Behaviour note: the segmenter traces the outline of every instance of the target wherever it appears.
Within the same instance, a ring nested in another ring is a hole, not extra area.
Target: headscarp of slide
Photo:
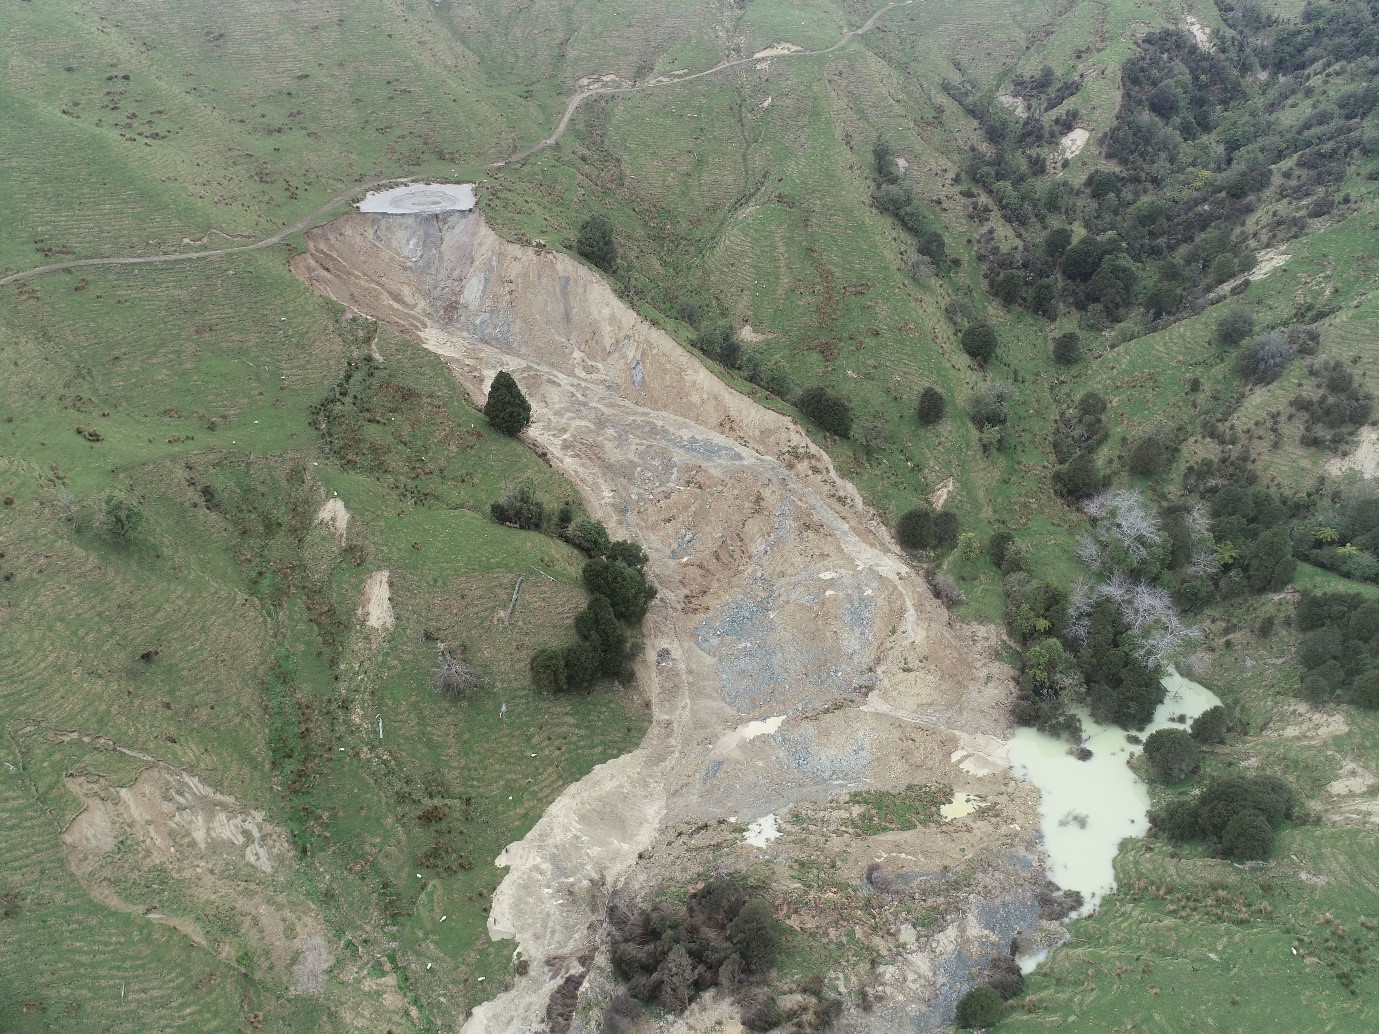
[[[713,869],[775,874],[779,909],[796,929],[824,939],[847,935],[884,963],[852,970],[844,957],[837,974],[848,992],[870,991],[873,1009],[848,1013],[852,1029],[925,1030],[946,1023],[974,968],[1038,925],[1037,795],[1010,775],[1003,751],[1011,673],[993,659],[994,632],[953,622],[829,458],[794,422],[729,388],[675,341],[628,308],[598,275],[567,256],[515,245],[494,234],[477,211],[402,215],[351,214],[312,232],[294,267],[302,280],[353,309],[403,329],[442,357],[477,402],[498,369],[511,372],[533,405],[529,441],[578,486],[589,510],[617,536],[642,543],[659,594],[648,617],[637,688],[650,696],[654,721],[640,749],[599,767],[561,794],[531,832],[496,860],[509,869],[492,902],[490,933],[514,939],[530,966],[511,989],[476,1010],[466,1030],[515,1032],[541,1029],[554,988],[587,975],[586,998],[606,992],[608,978],[598,950],[607,902]],[[855,820],[857,793],[896,792],[915,785],[952,788],[953,820],[882,830]],[[822,865],[855,890],[829,898],[789,879],[799,861]],[[895,876],[883,894],[865,876],[874,861]]]

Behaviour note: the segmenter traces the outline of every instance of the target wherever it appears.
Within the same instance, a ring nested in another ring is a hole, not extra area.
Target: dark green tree
[[[1187,777],[1199,764],[1200,752],[1196,741],[1187,731],[1180,729],[1161,729],[1151,734],[1145,741],[1144,752],[1149,768],[1156,781],[1166,783],[1178,782]]]
[[[1056,491],[1063,497],[1071,501],[1078,501],[1089,498],[1103,489],[1106,479],[1097,466],[1091,452],[1082,452],[1074,456],[1064,465],[1056,469],[1053,475],[1053,484]]]
[[[959,523],[955,514],[948,510],[937,511],[929,504],[921,504],[902,515],[896,524],[896,536],[901,545],[908,549],[918,550],[939,549],[951,549],[956,543],[959,532]]]
[[[768,969],[774,964],[779,950],[780,934],[779,924],[769,903],[764,898],[754,897],[747,901],[728,928],[729,938],[749,971],[760,972]]]
[[[598,646],[583,639],[579,639],[565,647],[562,651],[566,688],[573,690],[581,690],[590,688],[603,675],[603,658]]]
[[[612,271],[617,264],[618,256],[612,223],[606,214],[596,213],[586,219],[581,226],[576,243],[576,251],[583,257],[604,271]]]
[[[545,648],[537,650],[533,655],[530,664],[533,687],[546,693],[556,693],[564,691],[568,686],[565,672],[563,651],[557,648]]]
[[[1074,330],[1060,334],[1053,342],[1052,353],[1055,362],[1061,365],[1073,365],[1082,360],[1083,354],[1083,348],[1080,336]]]
[[[605,597],[618,618],[631,624],[639,624],[645,615],[648,605],[655,595],[655,589],[648,584],[641,572],[622,561],[605,558],[593,558],[586,562],[582,571],[582,579],[587,590],[592,595]]]
[[[1287,528],[1280,526],[1275,526],[1262,533],[1248,549],[1244,559],[1244,567],[1247,583],[1251,591],[1258,593],[1278,591],[1286,587],[1291,581],[1296,570],[1296,564]]]
[[[1231,820],[1239,813],[1252,810],[1263,816],[1270,825],[1275,827],[1292,818],[1295,806],[1295,796],[1288,785],[1275,777],[1261,776],[1254,777],[1233,776],[1213,779],[1197,798],[1198,823],[1202,833],[1211,838],[1220,839]]]
[[[1055,227],[1048,232],[1043,243],[1043,249],[1046,256],[1054,262],[1058,262],[1072,243],[1072,231],[1065,227]]]
[[[961,1029],[986,1029],[996,1026],[1001,1020],[1003,1013],[1003,1004],[1000,994],[991,986],[981,986],[970,991],[961,998],[957,1004],[955,1020],[957,1027]]]
[[[961,346],[965,353],[981,365],[986,365],[996,354],[999,342],[995,329],[989,323],[979,322],[968,327],[963,333],[961,339]]]
[[[1172,451],[1160,436],[1152,435],[1140,440],[1132,449],[1127,461],[1127,469],[1136,476],[1150,478],[1162,473],[1172,459]]]
[[[598,653],[600,674],[609,677],[619,676],[625,668],[628,655],[628,639],[626,630],[619,622],[608,600],[604,596],[596,595],[591,597],[587,608],[575,617],[574,626],[576,633],[581,639],[595,647]]]
[[[511,436],[518,434],[530,424],[531,407],[513,377],[506,371],[500,371],[491,383],[484,409],[484,413],[491,426],[502,433]]]
[[[111,542],[123,547],[137,534],[144,522],[143,512],[127,500],[115,494],[110,494],[106,498],[99,525],[100,533]]]
[[[1355,706],[1371,710],[1379,709],[1379,665],[1368,669],[1355,677],[1348,696],[1349,702]]]
[[[946,399],[942,393],[932,386],[926,386],[920,394],[916,407],[916,415],[920,425],[931,426],[943,419],[946,409]]]
[[[1190,731],[1192,738],[1201,744],[1224,744],[1228,725],[1226,710],[1222,705],[1216,705],[1199,715],[1191,724]]]
[[[1272,852],[1276,836],[1275,829],[1261,812],[1253,809],[1247,809],[1234,814],[1220,836],[1220,848],[1223,856],[1236,862],[1267,859]]]
[[[797,405],[801,412],[825,430],[842,438],[848,438],[851,434],[853,422],[853,411],[847,400],[821,386],[808,388],[800,394]]]

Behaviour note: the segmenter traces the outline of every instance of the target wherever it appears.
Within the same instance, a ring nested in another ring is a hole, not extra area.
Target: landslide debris
[[[653,724],[639,750],[600,766],[557,799],[529,835],[496,859],[510,870],[493,898],[489,932],[514,939],[526,961],[511,990],[477,1009],[465,1030],[527,1032],[543,1023],[552,994],[609,995],[605,924],[609,899],[632,900],[666,884],[689,886],[706,870],[765,874],[782,919],[839,949],[837,970],[854,1001],[865,991],[871,1011],[848,1007],[850,1030],[931,1029],[946,1024],[973,971],[1038,921],[1037,795],[1000,764],[972,764],[972,744],[999,758],[1011,674],[995,660],[991,630],[955,625],[831,461],[793,422],[728,388],[670,338],[625,306],[598,276],[567,256],[521,248],[494,235],[479,212],[380,216],[352,213],[312,232],[293,268],[305,282],[344,305],[405,330],[442,358],[478,404],[498,370],[510,371],[533,408],[527,439],[581,490],[590,513],[646,550],[658,595],[647,618],[637,683],[653,705]],[[987,806],[957,821],[835,821],[857,792],[901,794],[919,784],[980,796]],[[903,890],[876,907],[867,867],[879,861]],[[744,827],[768,819],[778,836],[747,843]],[[814,884],[800,877],[802,863],[842,876]],[[856,882],[851,893],[826,892],[840,877]]]

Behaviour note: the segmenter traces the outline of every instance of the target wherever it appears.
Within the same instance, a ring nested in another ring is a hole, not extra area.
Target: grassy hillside
[[[351,972],[401,968],[403,992],[426,1024],[487,996],[478,976],[501,987],[509,952],[487,941],[484,902],[500,875],[490,861],[531,825],[565,784],[637,743],[647,719],[634,694],[616,690],[557,701],[532,692],[525,664],[584,605],[576,554],[558,541],[493,525],[486,509],[510,481],[526,480],[553,502],[571,491],[520,444],[491,432],[434,359],[406,340],[353,322],[300,290],[274,254],[214,270],[190,266],[89,273],[84,291],[58,279],[6,297],[0,356],[12,374],[3,401],[5,522],[0,535],[7,634],[1,651],[8,827],[34,829],[0,876],[15,912],[1,926],[9,1029],[44,1029],[61,1015],[63,1029],[142,1029],[148,1015],[181,1016],[178,994],[190,1001],[182,1029],[237,1029],[258,1011],[281,1029],[333,1028],[351,999]],[[267,950],[231,911],[217,937],[205,899],[155,863],[122,894],[200,926],[212,952],[178,968],[179,935],[86,898],[67,870],[58,834],[81,806],[64,781],[93,774],[125,786],[149,766],[117,748],[180,767],[290,830],[305,863],[297,889],[321,912],[339,960],[340,1001],[324,1006],[280,1001],[286,974],[256,957]],[[472,700],[444,701],[429,680],[440,643],[465,654],[490,684]],[[361,630],[354,613],[367,575],[389,570],[397,628],[383,637]],[[124,545],[100,533],[110,495],[132,502],[144,520]],[[337,493],[351,514],[344,545],[315,522],[319,507]],[[313,411],[349,370],[354,375],[326,442]],[[21,946],[37,939],[56,955],[39,966]],[[500,619],[519,576],[524,587],[509,624]],[[64,960],[80,958],[90,978],[70,979]],[[182,991],[160,979],[170,968],[187,977]],[[78,527],[64,514],[64,497],[79,504]],[[417,817],[438,805],[449,814],[439,823]],[[59,913],[70,932],[54,939],[50,927]],[[197,996],[197,980],[222,990]]]
[[[380,1001],[419,1030],[447,1027],[503,987],[510,947],[487,941],[484,903],[501,873],[490,864],[571,780],[638,743],[647,718],[634,690],[550,700],[528,687],[527,662],[583,604],[576,553],[557,541],[492,524],[487,505],[517,479],[557,502],[572,490],[519,444],[492,433],[431,356],[311,296],[285,269],[299,238],[261,251],[173,265],[76,269],[0,288],[0,754],[0,809],[9,835],[0,849],[0,1026],[13,1030],[218,1030],[331,1030],[372,1021]],[[1138,314],[1103,328],[1067,306],[1051,321],[995,297],[982,263],[1037,236],[969,176],[972,148],[987,146],[970,99],[995,102],[1046,66],[1071,91],[1040,117],[1068,116],[1091,142],[1035,179],[1041,191],[1080,190],[1089,172],[1115,169],[1102,142],[1122,103],[1121,70],[1146,32],[1194,17],[1224,35],[1226,5],[1025,0],[917,4],[888,11],[874,31],[825,56],[769,56],[689,83],[589,99],[559,144],[505,169],[485,168],[548,135],[574,91],[610,75],[632,83],[706,69],[782,43],[822,51],[885,5],[857,0],[430,2],[61,3],[13,3],[0,16],[0,194],[12,201],[0,234],[0,277],[49,262],[234,247],[274,235],[364,180],[409,176],[478,179],[487,218],[507,236],[569,248],[588,214],[609,212],[623,257],[613,278],[630,302],[689,343],[720,319],[737,330],[762,386],[705,358],[729,382],[784,411],[800,388],[821,384],[848,397],[874,448],[813,432],[888,522],[953,477],[949,506],[978,541],[1010,527],[1054,582],[1071,582],[1082,517],[1052,491],[1061,413],[1086,390],[1105,396],[1110,434],[1096,461],[1124,483],[1129,448],[1152,435],[1182,446],[1170,469],[1143,485],[1172,502],[1186,465],[1248,442],[1259,482],[1286,496],[1307,493],[1334,450],[1307,438],[1289,400],[1316,387],[1302,360],[1267,384],[1247,384],[1210,337],[1229,305],[1249,307],[1261,330],[1301,323],[1321,330],[1321,353],[1365,374],[1373,358],[1375,159],[1355,154],[1314,217],[1285,157],[1240,230],[1242,255],[1273,246],[1289,257],[1281,269],[1160,324]],[[1374,765],[1373,718],[1347,710],[1344,733],[1269,738],[1268,725],[1288,726],[1296,683],[1287,635],[1263,643],[1246,630],[1216,654],[1205,679],[1246,716],[1249,732],[1211,760],[1294,777],[1317,821],[1291,829],[1273,868],[1247,871],[1150,842],[1122,856],[1122,895],[1073,934],[1008,1024],[1106,1030],[1149,1015],[1167,1029],[1252,1028],[1278,1014],[1364,1028],[1374,897],[1371,824],[1334,813],[1327,788],[1347,762]],[[297,979],[228,884],[152,858],[148,844],[119,839],[110,886],[83,887],[63,832],[82,806],[74,786],[129,788],[160,763],[189,772],[290,835],[298,865],[273,890],[326,932],[335,959],[323,999],[285,994]],[[876,137],[888,138],[951,260],[931,273],[912,274],[921,240],[874,203]],[[1355,70],[1340,62],[1284,97],[1267,75],[1255,88],[1274,122],[1296,129],[1354,86]],[[960,617],[1000,620],[1001,575],[981,558],[942,558],[967,593]],[[464,652],[489,683],[472,701],[445,701],[429,680],[441,645]],[[1004,448],[985,449],[966,409],[993,382],[1012,393]],[[387,570],[397,628],[377,634],[356,617],[367,578]],[[963,327],[983,318],[996,326],[1001,350],[984,370],[958,346]],[[111,497],[138,509],[143,521],[124,543],[102,526]],[[1089,358],[1072,368],[1053,363],[1050,341],[1080,327]],[[913,406],[926,385],[946,396],[946,418],[922,428]],[[338,494],[352,516],[342,543],[316,516]],[[1300,566],[1298,586],[1351,584],[1331,572]],[[1081,234],[1093,220],[1084,197],[1060,219]],[[510,623],[500,620],[518,577],[525,579]],[[1190,179],[1206,141],[1174,173]],[[1286,0],[1267,9],[1294,18],[1302,5]],[[1204,615],[1225,627],[1231,604]]]

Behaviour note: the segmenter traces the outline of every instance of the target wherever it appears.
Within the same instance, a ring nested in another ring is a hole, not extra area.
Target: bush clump
[[[854,416],[851,405],[846,399],[819,385],[805,390],[799,397],[797,404],[801,412],[825,430],[842,438],[848,438],[851,434]]]
[[[896,538],[904,548],[914,550],[940,550],[951,549],[957,542],[959,531],[959,523],[955,514],[946,510],[936,510],[928,504],[921,504],[902,515],[896,526]]]
[[[970,991],[958,1001],[955,1020],[957,1027],[961,1029],[986,1029],[994,1026],[1000,1022],[1003,1012],[1003,1003],[1000,994],[991,986],[981,986]]]
[[[1280,779],[1270,776],[1228,776],[1213,779],[1197,796],[1169,801],[1154,810],[1150,816],[1153,827],[1169,839],[1180,841],[1202,839],[1212,845],[1220,855],[1234,861],[1262,860],[1271,853],[1279,828],[1295,815],[1296,799],[1291,788]]]
[[[1161,729],[1151,734],[1145,741],[1144,752],[1151,773],[1156,781],[1164,783],[1178,782],[1190,775],[1197,767],[1200,759],[1200,752],[1197,742],[1189,732],[1179,729]]]
[[[920,424],[924,426],[931,426],[942,420],[946,411],[946,400],[943,394],[932,386],[928,386],[921,392],[916,405],[916,416]]]

